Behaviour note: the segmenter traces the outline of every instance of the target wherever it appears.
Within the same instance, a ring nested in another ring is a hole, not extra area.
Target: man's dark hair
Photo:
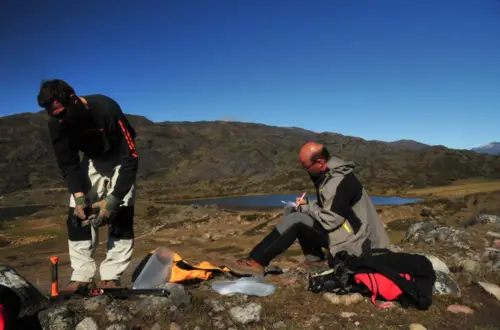
[[[326,161],[328,161],[330,158],[331,157],[329,152],[327,148],[323,145],[323,146],[320,151],[320,152],[313,154],[311,158],[311,162],[313,162],[313,163],[320,159],[322,159]]]
[[[44,80],[41,84],[39,93],[37,97],[38,105],[46,109],[50,108],[55,99],[62,104],[68,104],[70,100],[70,95],[76,94],[73,88],[69,84],[62,80],[58,79],[54,79],[52,80]]]

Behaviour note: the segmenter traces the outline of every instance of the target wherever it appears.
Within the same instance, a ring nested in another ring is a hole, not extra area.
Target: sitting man
[[[262,275],[266,266],[277,256],[287,250],[297,239],[305,256],[305,264],[310,266],[320,263],[324,265],[326,257],[321,248],[328,249],[333,257],[338,252],[344,250],[351,254],[359,256],[362,252],[362,248],[387,248],[389,244],[389,238],[381,220],[368,194],[353,172],[355,166],[353,162],[348,162],[336,157],[331,157],[326,147],[319,143],[309,142],[302,146],[300,153],[300,161],[303,169],[307,171],[316,189],[317,200],[311,201],[306,198],[297,198],[297,212],[292,208],[285,208],[283,221],[279,224],[258,244],[253,248],[248,257],[231,262],[226,266],[235,273],[242,275]]]

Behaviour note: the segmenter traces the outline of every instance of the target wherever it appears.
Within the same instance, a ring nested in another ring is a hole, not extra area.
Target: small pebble
[[[352,312],[341,312],[340,315],[341,317],[346,318],[350,318],[357,315],[356,313]]]
[[[467,314],[473,314],[473,310],[469,307],[462,305],[450,305],[449,307],[448,305],[447,311],[452,312],[450,313],[458,314],[462,313]]]
[[[409,330],[426,330],[426,329],[422,324],[418,323],[413,323],[409,326]]]
[[[179,326],[177,323],[173,322],[171,323],[170,324],[170,330],[181,330],[180,324]]]

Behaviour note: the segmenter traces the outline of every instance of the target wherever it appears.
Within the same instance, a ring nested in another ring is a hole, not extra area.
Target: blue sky
[[[78,5],[59,0],[44,2],[17,0],[2,4],[0,15],[0,73],[0,115],[38,111],[36,97],[41,79],[57,77],[69,81],[79,94],[104,93],[116,99],[126,113],[141,114],[155,121],[188,121],[229,119],[283,126],[297,126],[316,131],[328,131],[370,139],[390,141],[404,138],[456,148],[469,148],[500,139],[500,0],[326,0],[322,1],[244,0],[83,1]]]

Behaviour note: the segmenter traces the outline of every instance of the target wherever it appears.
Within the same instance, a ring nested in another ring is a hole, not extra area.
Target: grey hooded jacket
[[[334,255],[338,252],[344,250],[351,254],[359,256],[362,252],[363,242],[372,248],[388,248],[390,240],[376,209],[366,191],[353,172],[355,166],[354,162],[348,162],[336,157],[331,157],[327,163],[329,169],[315,184],[317,192],[317,200],[310,200],[308,204],[300,206],[300,212],[307,214],[321,224],[328,233],[330,252]]]

